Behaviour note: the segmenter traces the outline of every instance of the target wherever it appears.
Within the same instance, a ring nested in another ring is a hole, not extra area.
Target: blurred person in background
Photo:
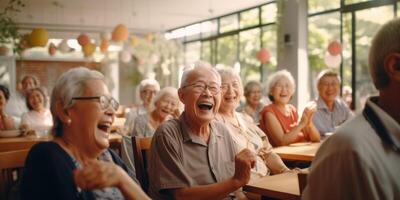
[[[5,108],[8,101],[10,97],[10,93],[8,88],[6,86],[2,85],[0,85],[0,131],[3,130],[11,130],[15,129],[15,125],[14,120],[11,116],[6,113]]]
[[[268,94],[269,98],[272,102],[272,104],[265,106],[260,113],[260,127],[267,135],[273,146],[285,146],[293,143],[307,141],[317,142],[320,141],[320,135],[318,131],[315,127],[312,121],[313,116],[316,110],[316,106],[315,103],[308,105],[304,110],[299,123],[298,118],[297,109],[289,103],[295,90],[295,83],[291,74],[286,70],[281,70],[271,75],[268,79]]]
[[[259,112],[261,111],[265,104],[264,105],[261,101],[262,95],[262,88],[260,83],[256,81],[250,81],[245,85],[244,90],[244,95],[246,100],[245,103],[237,108],[237,111],[248,115],[252,118],[254,123],[259,124]],[[265,102],[268,106],[271,102]]]

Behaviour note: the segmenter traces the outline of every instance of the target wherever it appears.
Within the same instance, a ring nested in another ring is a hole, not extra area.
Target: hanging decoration
[[[48,51],[51,56],[54,56],[56,52],[57,49],[54,43],[50,43],[49,46]]]
[[[116,26],[113,31],[112,36],[112,40],[116,42],[122,42],[127,40],[129,35],[129,33],[128,29],[125,25],[121,24],[120,24]]]
[[[49,38],[47,30],[42,28],[37,28],[33,29],[29,37],[30,39],[30,45],[33,47],[45,47],[47,45],[48,39]]]
[[[268,62],[270,58],[270,54],[268,50],[264,48],[262,48],[257,52],[256,56],[257,60],[258,60],[263,64],[267,63]]]
[[[103,31],[105,32],[100,33],[100,39],[102,40],[106,40],[107,41],[111,40],[111,33],[107,31]]]
[[[80,34],[77,39],[78,42],[82,47],[85,46],[85,45],[90,43],[90,41],[89,37],[85,34]]]
[[[82,51],[83,51],[85,57],[87,57],[91,56],[94,52],[96,48],[96,47],[93,43],[89,43],[87,44],[82,47]]]
[[[21,38],[19,42],[19,44],[18,44],[22,51],[31,47],[30,44],[30,34],[24,34]]]
[[[102,39],[99,47],[101,52],[101,53],[105,54],[108,50],[109,42],[106,40]]]
[[[68,53],[70,51],[70,47],[69,47],[66,39],[63,39],[59,45],[58,48],[59,49],[61,53]]]
[[[341,54],[342,48],[341,44],[339,44],[341,43],[337,41],[334,41],[330,42],[328,46],[328,50],[329,54],[333,56],[337,56],[337,55]]]
[[[336,68],[340,66],[342,59],[341,55],[339,54],[335,56],[328,53],[325,56],[324,61],[327,66],[331,68]]]

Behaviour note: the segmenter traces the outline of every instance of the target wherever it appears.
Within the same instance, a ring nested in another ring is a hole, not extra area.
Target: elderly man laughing
[[[221,79],[218,73],[212,67],[202,64],[184,72],[182,78],[181,85],[178,91],[179,98],[183,103],[185,109],[179,119],[169,121],[163,124],[157,129],[152,142],[149,166],[150,188],[150,195],[155,199],[230,199],[232,193],[244,195],[236,191],[250,180],[250,169],[255,165],[255,155],[247,149],[245,149],[236,154],[233,141],[228,131],[223,124],[214,121],[215,114],[217,113],[221,99],[220,91]]]

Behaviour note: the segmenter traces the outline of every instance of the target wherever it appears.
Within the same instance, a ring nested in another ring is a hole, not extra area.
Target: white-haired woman
[[[38,143],[31,149],[26,160],[21,186],[22,199],[95,199],[149,199],[127,172],[127,168],[119,157],[112,151],[108,149],[109,145],[108,138],[115,115],[119,105],[117,101],[111,96],[105,84],[103,75],[96,71],[80,67],[69,70],[58,79],[53,90],[51,100],[51,110],[54,121],[54,141]]]
[[[295,90],[295,83],[291,74],[286,70],[281,70],[271,75],[268,80],[268,95],[273,104],[265,106],[260,113],[260,127],[268,136],[273,146],[282,146],[297,142],[308,141],[316,142],[320,141],[320,136],[318,131],[313,124],[312,118],[316,110],[316,105],[312,104],[306,107],[300,120],[298,123],[298,116],[296,108],[289,103]]]
[[[249,116],[235,111],[239,104],[240,98],[243,93],[241,79],[239,75],[231,69],[219,70],[222,82],[221,87],[221,94],[222,98],[218,113],[216,117],[217,121],[223,122],[230,131],[229,132],[233,139],[237,152],[238,152],[246,148],[250,150],[257,155],[256,167],[252,169],[251,179],[253,180],[270,174],[278,174],[289,170],[278,155],[272,151],[272,147],[263,131],[257,127]]]
[[[158,126],[165,121],[174,118],[176,114],[176,110],[178,110],[179,104],[179,99],[177,93],[177,89],[173,87],[166,87],[159,91],[153,99],[151,105],[151,112],[137,116],[135,121],[133,130],[131,134],[132,136],[145,137],[151,137],[154,133]]]
[[[160,89],[159,83],[156,80],[152,79],[145,79],[140,82],[139,87],[139,93],[142,104],[136,107],[131,108],[129,112],[126,115],[126,120],[124,125],[126,134],[127,133],[131,133],[133,129],[134,123],[137,116],[144,114],[150,111],[151,107],[151,103],[154,97]]]

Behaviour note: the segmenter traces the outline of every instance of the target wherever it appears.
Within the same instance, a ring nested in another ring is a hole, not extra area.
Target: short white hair
[[[221,82],[223,78],[224,77],[228,76],[232,76],[234,77],[238,80],[240,89],[239,87],[240,96],[244,95],[243,94],[243,87],[241,78],[238,72],[236,71],[232,68],[221,68],[223,69],[219,69],[218,72],[219,73],[221,77]]]
[[[83,95],[87,86],[87,81],[92,80],[101,80],[105,84],[104,76],[100,72],[83,67],[77,67],[73,68],[62,74],[56,82],[52,92],[51,99],[51,104],[50,109],[53,116],[54,128],[54,132],[56,136],[62,136],[62,122],[58,117],[56,111],[56,103],[59,102],[62,104],[64,110],[66,110],[74,105],[74,101],[72,101],[72,97],[78,97]]]
[[[177,89],[173,87],[168,86],[166,87],[165,87],[158,92],[152,100],[151,104],[150,105],[150,111],[154,111],[156,108],[156,103],[165,96],[168,95],[169,95],[175,98],[179,106],[179,101]]]
[[[322,70],[318,75],[316,81],[316,86],[318,87],[322,78],[325,77],[336,77],[338,80],[340,85],[341,81],[341,79],[339,75],[340,74],[335,71],[331,69],[324,69],[326,70]]]
[[[159,81],[157,81],[153,79],[145,79],[141,81],[139,85],[139,92],[142,92],[145,88],[147,86],[154,86],[156,90],[157,93],[160,89],[160,86],[158,82]]]
[[[285,70],[280,70],[270,75],[267,81],[267,93],[272,102],[273,101],[275,101],[271,97],[270,93],[276,85],[278,81],[284,78],[286,78],[289,82],[289,90],[292,96],[294,94],[295,88],[296,87],[294,78],[293,77],[289,71]]]
[[[185,67],[183,71],[183,73],[181,79],[180,88],[181,88],[187,85],[187,80],[190,74],[194,72],[196,69],[201,68],[205,68],[209,69],[212,73],[216,74],[220,81],[220,76],[216,69],[212,67],[209,63],[202,61],[197,61],[193,66]]]

